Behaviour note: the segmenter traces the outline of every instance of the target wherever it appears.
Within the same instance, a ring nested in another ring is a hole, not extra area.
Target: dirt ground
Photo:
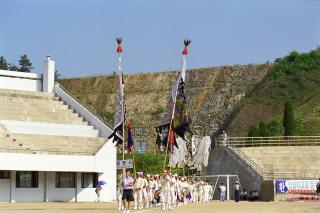
[[[202,204],[188,204],[184,206],[176,208],[177,209],[167,212],[184,213],[205,213],[209,212],[238,213],[252,213],[250,212],[262,213],[320,213],[320,202],[241,202],[237,203],[230,201],[221,203],[218,201]],[[15,204],[7,203],[0,203],[0,210],[1,213],[41,213],[45,212],[54,213],[88,213],[92,212],[95,213],[121,212],[116,209],[116,203],[62,203],[13,203]],[[162,212],[159,208],[154,209],[150,209],[131,211],[133,213],[140,213],[147,212],[145,213]]]

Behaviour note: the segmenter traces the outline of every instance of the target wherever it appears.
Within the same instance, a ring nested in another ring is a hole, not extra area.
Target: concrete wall
[[[275,189],[274,180],[264,180],[262,183],[261,187],[261,191],[264,193],[261,193],[261,199],[264,201],[274,201],[275,199]]]
[[[30,171],[67,171],[90,172],[104,172],[97,168],[97,162],[95,156],[77,155],[56,155],[34,154],[9,153],[0,152],[0,170],[7,170]],[[103,162],[107,165],[109,165],[108,161]],[[111,162],[114,160],[107,159]]]
[[[260,175],[248,165],[231,150],[226,147],[216,147],[212,149],[209,157],[209,162],[208,166],[206,170],[206,175],[218,175],[225,174],[234,175],[238,175],[242,188],[246,188],[248,192],[254,188],[261,192],[261,187],[262,179]],[[230,179],[230,188],[232,187],[236,180],[237,179]],[[233,190],[230,190],[230,199],[234,199]],[[219,181],[217,187],[223,180],[226,184],[226,179],[222,179]],[[217,195],[214,196],[217,198]]]
[[[0,88],[3,89],[12,89],[19,90],[34,91],[41,92],[42,90],[42,76],[34,73],[27,73],[12,71],[0,70]]]
[[[42,201],[46,200],[51,201],[75,201],[75,194],[77,193],[78,197],[77,201],[93,201],[96,199],[94,189],[90,188],[81,189],[81,177],[79,172],[95,172],[99,173],[99,180],[105,180],[107,183],[101,192],[101,201],[110,201],[115,200],[116,194],[116,149],[110,139],[109,141],[105,143],[95,156],[54,155],[27,154],[13,153],[0,153],[0,170],[37,171],[43,171],[39,173],[39,188],[35,189],[15,189],[15,174],[11,176],[15,191],[15,201]],[[55,176],[53,171],[63,171],[78,172],[77,183],[77,188],[69,189],[60,189],[55,188]],[[0,180],[0,201],[6,202],[10,197],[10,181],[6,180]],[[47,174],[47,185],[45,188],[45,175],[44,171],[48,171]],[[44,196],[44,191],[47,191],[47,197]],[[30,197],[34,192],[36,195]]]
[[[55,180],[56,172],[39,172],[38,177],[38,188],[16,188],[15,177],[15,171],[11,173],[13,174],[10,178],[12,179],[6,179],[0,180],[0,202],[38,202],[47,201],[51,202],[58,201],[83,202],[92,202],[96,200],[95,188],[81,188],[81,173],[76,173],[76,187],[72,188],[55,188]],[[113,199],[106,200],[110,195],[113,196],[110,192],[105,186],[101,192],[101,193],[105,199],[102,199],[102,201],[112,201]],[[13,182],[13,187],[10,186]]]
[[[116,149],[114,145],[110,139],[98,152],[96,155],[97,167],[97,169],[103,171],[99,176],[99,180],[103,180],[107,182],[107,183],[103,188],[101,192],[101,200],[108,201],[117,199],[116,198],[116,178],[117,180],[116,171]]]
[[[0,179],[0,202],[10,202],[10,179]]]

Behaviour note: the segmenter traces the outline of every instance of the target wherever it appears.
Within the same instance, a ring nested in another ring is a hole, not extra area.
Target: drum
[[[154,194],[154,199],[157,200],[159,199],[161,191],[160,190],[156,190]]]

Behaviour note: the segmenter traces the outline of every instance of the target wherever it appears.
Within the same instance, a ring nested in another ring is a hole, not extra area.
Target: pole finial
[[[184,47],[185,45],[183,52],[182,53],[183,55],[187,55],[188,53],[188,48],[187,48],[191,42],[191,40],[187,39],[185,39],[184,42]]]
[[[117,44],[118,42],[117,53],[122,53],[123,52],[122,45],[122,38],[120,37],[118,38],[116,38]]]

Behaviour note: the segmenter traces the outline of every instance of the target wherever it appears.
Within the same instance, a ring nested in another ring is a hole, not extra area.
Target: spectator
[[[97,196],[97,200],[95,201],[100,202],[100,192],[102,189],[101,185],[97,184],[95,191],[95,192]]]
[[[241,191],[240,196],[240,200],[247,200],[248,198],[248,194],[245,188]]]
[[[124,208],[124,213],[129,213],[130,208],[131,206],[131,202],[134,201],[133,192],[133,179],[131,176],[130,171],[127,171],[127,174],[124,168],[123,170],[122,179],[123,193],[122,199],[123,201],[123,205],[125,209]]]
[[[222,141],[222,145],[225,146],[227,145],[227,135],[225,131],[224,130],[221,136]]]
[[[316,193],[320,193],[320,177],[318,183],[317,181],[316,189]]]
[[[255,201],[260,199],[258,191],[255,189],[251,191],[250,190],[250,194],[248,199],[250,200],[248,201]]]
[[[239,202],[240,198],[240,185],[238,181],[236,181],[234,186],[235,194],[235,202]]]
[[[225,201],[225,200],[226,186],[225,188],[224,183],[223,181],[219,187],[220,193],[220,201]]]

